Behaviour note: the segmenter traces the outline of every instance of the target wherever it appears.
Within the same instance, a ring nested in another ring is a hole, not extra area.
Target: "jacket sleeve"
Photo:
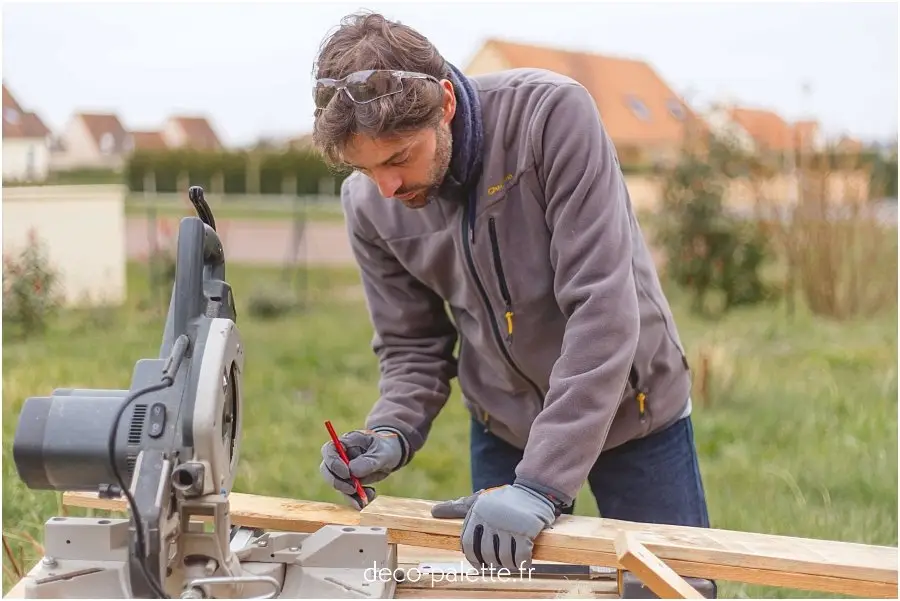
[[[359,267],[361,281],[374,331],[372,346],[380,365],[379,397],[366,419],[366,428],[391,430],[402,435],[405,454],[399,466],[405,465],[424,444],[434,419],[447,402],[450,392],[450,382],[456,375],[456,361],[454,355],[457,333],[446,311],[443,300],[408,272],[372,230],[365,217],[356,212],[351,182],[345,181],[341,192],[351,248]]]
[[[523,459],[517,467],[517,481],[554,497],[566,505],[573,501],[602,449],[622,395],[637,347],[639,331],[639,310],[632,268],[632,246],[629,202],[613,144],[606,133],[592,97],[582,86],[564,83],[549,94],[531,132],[537,175],[543,186],[546,203],[546,224],[551,233],[550,260],[555,271],[554,290],[559,307],[567,318],[559,359],[552,369],[544,407],[533,424]]]

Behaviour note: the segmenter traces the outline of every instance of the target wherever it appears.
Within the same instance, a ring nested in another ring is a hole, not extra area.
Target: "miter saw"
[[[158,358],[137,361],[129,390],[57,389],[50,396],[29,398],[22,407],[12,451],[19,475],[29,488],[62,491],[96,491],[107,497],[125,496],[130,510],[128,519],[53,517],[45,523],[44,556],[24,578],[25,598],[392,598],[396,582],[371,576],[396,572],[396,546],[388,543],[384,529],[326,526],[313,533],[272,532],[232,527],[229,515],[229,496],[237,469],[243,411],[242,379],[245,351],[237,326],[233,291],[225,279],[225,256],[212,213],[200,187],[191,187],[188,195],[199,216],[183,218],[179,226],[175,280]]]

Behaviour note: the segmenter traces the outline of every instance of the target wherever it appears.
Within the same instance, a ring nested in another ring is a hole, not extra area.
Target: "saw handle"
[[[217,233],[210,224],[206,223],[207,218],[213,223],[211,212],[200,211],[204,214],[199,217],[186,217],[180,221],[177,247],[175,280],[165,327],[163,341],[160,351],[160,357],[167,357],[170,353],[175,340],[182,335],[190,335],[188,328],[191,321],[205,314],[208,300],[204,292],[204,285],[207,280],[225,280],[225,262],[223,245]]]
[[[199,186],[191,186],[188,192],[188,196],[198,215],[204,223],[210,227],[215,231],[216,227],[215,220],[210,207],[205,198],[203,188]]]

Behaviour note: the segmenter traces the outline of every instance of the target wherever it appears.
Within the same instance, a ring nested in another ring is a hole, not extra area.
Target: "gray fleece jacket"
[[[494,434],[525,451],[516,472],[517,480],[566,504],[573,501],[601,451],[659,430],[690,412],[690,376],[684,350],[633,209],[615,153],[590,94],[572,79],[544,70],[521,69],[470,78],[480,100],[484,140],[483,170],[472,195],[450,188],[427,207],[415,210],[381,197],[375,184],[361,173],[349,176],[342,187],[342,202],[375,333],[372,344],[381,368],[380,395],[366,421],[367,428],[386,427],[402,433],[408,446],[403,465],[424,445],[434,420],[447,401],[454,375],[471,414]]]

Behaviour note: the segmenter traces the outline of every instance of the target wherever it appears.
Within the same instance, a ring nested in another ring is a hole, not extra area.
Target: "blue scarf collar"
[[[472,189],[480,178],[483,159],[483,130],[481,108],[477,94],[470,80],[455,66],[447,62],[450,71],[449,78],[454,87],[457,103],[456,111],[451,126],[453,144],[449,174],[454,183],[468,190]]]

